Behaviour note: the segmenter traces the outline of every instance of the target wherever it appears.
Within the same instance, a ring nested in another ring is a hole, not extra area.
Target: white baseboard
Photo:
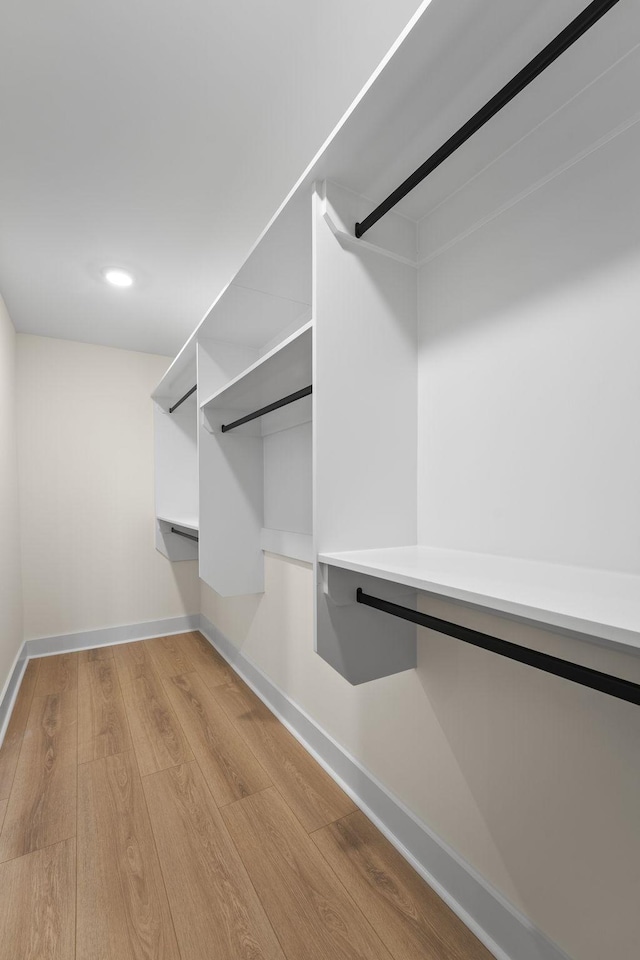
[[[134,624],[91,630],[70,634],[32,639],[25,642],[25,649],[28,658],[38,657],[99,647],[162,636],[166,636],[199,629],[200,616],[195,614],[150,621]]]
[[[25,671],[28,658],[25,651],[25,643],[23,642],[16,656],[12,667],[6,680],[4,688],[0,697],[0,748],[4,739],[19,687]]]
[[[162,636],[172,635],[199,629],[200,614],[191,614],[182,616],[113,627],[91,630],[70,634],[38,638],[24,641],[16,657],[0,699],[0,746],[2,745],[15,700],[28,660],[32,658],[76,651]]]
[[[423,823],[398,799],[281,690],[248,658],[225,637],[205,616],[201,615],[200,630],[211,644],[246,682],[307,750],[377,826],[396,848],[498,960],[569,960],[566,954],[540,931],[452,849]]]

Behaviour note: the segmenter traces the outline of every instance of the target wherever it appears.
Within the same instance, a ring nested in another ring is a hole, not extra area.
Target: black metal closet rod
[[[197,388],[197,383],[181,397],[174,405],[169,408],[169,413],[173,412],[195,392]]]
[[[199,542],[199,537],[179,530],[172,526],[171,527],[171,532],[177,535],[196,542]]]
[[[358,587],[356,595],[357,602],[419,625],[535,668],[571,681],[628,702],[640,705],[640,685],[570,662],[455,624],[367,594]]]
[[[418,168],[371,213],[363,221],[355,224],[355,236],[359,238],[383,216],[516,96],[601,18],[619,0],[594,0],[581,13],[514,77]]]
[[[224,424],[220,427],[222,432],[227,432],[235,428],[300,399],[312,393],[312,385],[311,385],[291,394],[239,419],[228,424]]]

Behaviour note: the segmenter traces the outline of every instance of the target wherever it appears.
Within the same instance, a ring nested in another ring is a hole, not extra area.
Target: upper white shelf
[[[640,577],[621,573],[419,546],[398,547],[319,554],[318,561],[348,570],[394,582],[423,591],[564,631],[589,639],[640,651]]]
[[[197,533],[199,530],[199,524],[198,519],[193,517],[181,518],[174,516],[170,517],[157,515],[157,519],[161,521],[193,531]]]
[[[236,409],[248,412],[262,407],[309,385],[312,381],[312,321],[310,321],[228,383],[201,403],[202,409]]]
[[[329,179],[371,200],[371,210],[423,163],[586,7],[584,0],[542,0],[535,4],[515,4],[509,0],[484,0],[479,4],[432,3],[423,7],[420,16],[406,35],[397,54],[391,57],[369,88],[362,93],[312,169],[315,180]],[[504,109],[397,205],[396,212],[417,223],[498,160],[534,133],[537,147],[528,153],[543,149],[548,170],[564,163],[565,139],[548,121],[561,111],[566,135],[578,144],[592,132],[594,140],[605,134],[611,114],[619,110],[615,99],[592,97],[586,110],[580,105],[580,92],[621,63],[637,44],[640,9],[637,3],[618,4],[562,56],[558,64],[545,71],[511,106]],[[500,172],[502,181],[519,175],[523,158],[514,155],[511,164]],[[636,110],[623,90],[621,109]],[[491,49],[493,55],[488,60],[484,50]],[[538,169],[533,176],[544,176]]]

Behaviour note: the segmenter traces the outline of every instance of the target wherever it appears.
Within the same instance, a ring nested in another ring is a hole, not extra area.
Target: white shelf
[[[201,408],[207,410],[222,409],[226,410],[235,409],[250,412],[310,385],[312,378],[312,321],[309,321],[297,331],[208,398],[201,404]]]
[[[199,533],[197,518],[163,515],[156,515],[156,549],[171,562],[198,560],[199,550],[199,543],[197,537],[192,536]],[[171,528],[182,528],[181,532],[190,531],[192,534],[180,536],[173,532]]]
[[[319,554],[318,561],[365,575],[372,576],[430,593],[566,632],[588,639],[640,650],[640,577],[628,574],[432,548],[423,545]]]
[[[157,516],[157,520],[170,524],[186,529],[191,530],[197,533],[199,530],[198,518],[180,518],[175,516],[171,517],[167,516]]]
[[[280,409],[229,434],[222,433],[221,426],[309,386],[312,381],[312,322],[308,321],[293,333],[203,401],[199,452],[201,491],[215,490],[215,495],[200,497],[200,516],[205,544],[200,553],[200,576],[223,597],[264,591],[264,550],[312,562],[313,550],[311,539],[311,403],[309,397]]]

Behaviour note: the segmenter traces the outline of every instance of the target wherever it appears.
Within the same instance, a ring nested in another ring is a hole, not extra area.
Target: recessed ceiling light
[[[133,277],[127,272],[123,270],[114,268],[108,268],[103,273],[104,279],[109,283],[115,286],[123,288],[130,287],[133,283]]]

